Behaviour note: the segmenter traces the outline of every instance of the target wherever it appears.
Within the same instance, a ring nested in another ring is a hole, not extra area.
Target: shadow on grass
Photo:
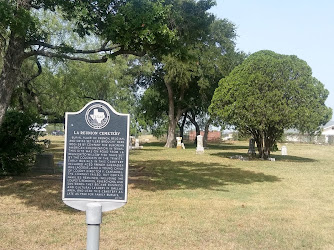
[[[250,156],[246,153],[234,152],[220,152],[218,153],[211,153],[210,155],[216,156],[224,158],[229,158],[234,156],[239,155],[243,157],[248,157]]]
[[[281,180],[278,177],[257,172],[244,170],[223,165],[216,163],[212,163],[208,164],[183,161],[155,160],[139,162],[141,161],[132,163],[129,168],[129,184],[132,184],[134,188],[151,191],[164,190],[193,189],[205,189],[219,191],[228,191],[226,186],[232,183],[245,184],[250,184],[256,182],[276,182]]]
[[[273,158],[275,158],[276,161],[289,162],[316,162],[317,160],[309,158],[293,156],[286,156],[271,154],[272,159]],[[221,152],[217,153],[213,153],[210,155],[212,155],[224,158],[229,158],[238,155],[242,155],[240,156],[248,158],[250,156],[246,153],[232,152]],[[260,159],[255,157],[251,160],[260,160]]]
[[[221,144],[215,143],[217,144],[208,144],[208,146],[204,148],[207,148],[205,149],[222,150],[236,150],[245,149],[247,153],[248,147],[249,146],[235,145],[232,143],[225,143]],[[142,144],[143,145],[145,150],[155,151],[162,150],[164,147],[165,143],[163,142],[151,142]],[[196,149],[196,145],[197,146],[193,141],[185,141],[184,144],[186,148],[187,149],[192,148]],[[156,149],[148,148],[149,147],[157,147]]]
[[[274,157],[277,161],[288,162],[317,162],[317,160],[309,158],[295,156],[285,155],[286,156],[278,155],[274,155],[274,154],[270,157]]]
[[[129,150],[129,154],[131,155],[132,154],[136,154],[141,153],[147,151],[154,152],[158,152],[163,150],[163,148],[148,148],[144,146],[144,148],[140,149],[133,149]]]
[[[137,161],[130,164],[129,169],[129,183],[132,188],[148,191],[169,190],[187,190],[204,189],[208,190],[228,192],[228,186],[234,183],[241,184],[251,184],[255,182],[276,182],[281,180],[277,177],[272,175],[268,175],[258,172],[245,170],[215,163],[203,163],[184,161],[155,160],[149,161]],[[79,211],[73,209],[64,204],[61,197],[62,191],[62,179],[61,175],[42,175],[38,176],[16,177],[4,177],[0,178],[0,196],[10,196],[20,199],[26,206],[35,207],[41,210],[52,210],[70,214],[78,213]]]
[[[164,142],[149,142],[141,144],[141,145],[145,147],[146,145],[146,147],[148,146],[152,147],[150,146],[155,147],[161,147],[163,148],[165,144]]]
[[[222,150],[239,150],[243,149],[247,151],[246,152],[248,151],[248,146],[239,145],[235,145],[232,143],[225,143],[221,144],[209,144],[208,147],[209,149]]]
[[[62,200],[62,177],[59,175],[44,175],[42,176],[16,177],[4,177],[0,178],[0,196],[12,196],[19,199],[23,201],[25,205],[37,208],[43,210],[54,210],[66,213],[72,214],[78,212],[78,210],[73,209],[64,204]]]
[[[232,143],[209,143],[205,148],[205,149],[220,150],[236,150],[245,149],[247,153],[248,147],[246,146],[239,145],[235,145]],[[196,149],[196,145],[197,146],[194,142],[190,141],[187,141],[183,144],[185,144],[186,149],[192,148]]]

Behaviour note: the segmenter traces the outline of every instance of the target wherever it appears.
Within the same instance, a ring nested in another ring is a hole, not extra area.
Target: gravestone
[[[63,183],[63,199],[64,203],[78,210],[87,211],[87,204],[98,202],[102,207],[102,211],[107,211],[115,209],[125,205],[127,201],[128,163],[129,131],[129,115],[116,112],[109,104],[103,101],[94,101],[87,104],[84,108],[77,112],[67,112],[65,122],[65,137],[64,160]]]
[[[288,155],[287,151],[287,147],[286,146],[282,146],[281,151],[281,155]]]
[[[204,152],[203,141],[203,137],[202,135],[198,135],[197,137],[197,141],[196,154],[203,154]]]
[[[135,139],[135,148],[139,148],[139,139]]]
[[[177,149],[182,149],[182,137],[176,137],[177,143]]]
[[[255,141],[253,138],[249,140],[249,144],[248,153],[250,156],[254,156],[256,155],[255,148]]]
[[[139,145],[140,141],[139,139],[135,139],[135,147],[134,145],[133,149],[144,149],[142,148],[144,147]]]
[[[42,154],[38,154],[37,153],[34,167],[32,168],[32,172],[38,173],[49,174],[54,174],[55,172],[54,159],[54,155],[51,153],[44,153]]]
[[[135,137],[134,136],[130,136],[129,139],[129,148],[130,150],[133,149],[133,142],[135,141]]]

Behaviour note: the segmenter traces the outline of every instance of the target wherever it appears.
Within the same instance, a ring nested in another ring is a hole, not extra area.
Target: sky
[[[271,50],[279,54],[294,55],[307,62],[312,69],[314,76],[325,85],[325,87],[330,93],[325,104],[334,110],[334,4],[334,0],[237,0],[216,0],[217,5],[210,10],[220,19],[226,18],[237,26],[237,36],[236,45],[238,49],[247,53],[252,53],[262,50]]]

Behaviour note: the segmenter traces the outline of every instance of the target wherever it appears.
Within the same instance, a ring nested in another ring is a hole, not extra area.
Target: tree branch
[[[62,58],[70,60],[79,61],[90,63],[103,63],[107,61],[107,57],[105,56],[102,57],[98,59],[92,59],[81,57],[70,56],[65,54],[60,54],[52,52],[41,50],[33,50],[33,51],[25,53],[25,57],[27,58],[31,56],[36,55],[43,56],[51,58]]]
[[[142,52],[127,50],[121,49],[117,51],[111,54],[113,55],[110,56],[115,57],[119,55],[124,55],[129,54],[127,55],[132,55],[140,57],[144,56],[147,53],[144,51],[140,51]]]
[[[35,61],[38,68],[38,72],[33,75],[28,79],[23,82],[25,83],[23,83],[26,88],[30,82],[34,79],[38,77],[42,72],[42,67],[39,61],[38,62],[38,58],[36,57]]]
[[[37,95],[33,90],[29,88],[29,83],[34,79],[38,77],[42,72],[42,67],[36,55],[35,61],[37,65],[38,69],[38,72],[33,75],[29,78],[23,82],[23,86],[26,93],[32,97],[30,98],[33,98],[37,106],[38,111],[41,112],[42,112],[42,109],[40,104],[39,99]],[[23,104],[23,100],[21,100],[22,102]]]
[[[41,9],[41,6],[33,4],[34,3],[30,3],[31,8],[33,8],[37,10]]]
[[[187,117],[187,111],[185,111],[183,117],[183,119],[181,125],[178,124],[180,123],[177,123],[179,127],[184,127]]]
[[[116,45],[109,47],[106,48],[107,42],[105,42],[100,48],[89,50],[74,49],[69,51],[68,53],[73,54],[95,54],[101,52],[110,52],[116,49],[120,48],[120,45]],[[68,48],[64,46],[56,46],[43,42],[39,41],[35,41],[28,44],[35,47],[37,45],[46,48],[48,48],[54,50],[63,50]]]
[[[82,98],[85,99],[94,100],[98,99],[90,96],[88,96],[84,95]]]
[[[76,50],[65,52],[56,52],[45,50],[46,48],[52,50],[59,50],[65,48],[60,46],[55,46],[42,42],[33,42],[35,43],[30,45],[38,45],[45,48],[28,51],[24,53],[24,59],[33,56],[37,56],[37,55],[46,57],[55,58],[64,58],[64,59],[80,61],[90,63],[103,63],[108,60],[107,55],[105,55],[98,59],[91,59],[83,57],[71,55],[72,54],[97,54],[100,52],[108,52],[112,53],[108,56],[114,57],[113,58],[119,55],[131,54],[139,57],[143,56],[147,53],[143,51],[138,52],[130,50],[126,50],[122,48],[118,45],[111,47],[105,48],[107,42],[103,44],[101,48],[96,49],[92,50]],[[118,49],[117,52],[113,50]]]
[[[194,116],[193,112],[189,112],[191,113],[191,117],[187,112],[187,116],[190,121],[195,125],[196,121],[195,118],[195,114]]]

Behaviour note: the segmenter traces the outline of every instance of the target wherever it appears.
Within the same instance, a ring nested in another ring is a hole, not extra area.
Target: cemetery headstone
[[[139,139],[135,139],[135,147],[138,148],[139,148]]]
[[[129,148],[130,150],[133,149],[133,143],[135,139],[135,137],[134,136],[130,136],[129,139]]]
[[[281,155],[288,155],[287,151],[287,147],[286,146],[282,146],[281,151]]]
[[[256,155],[255,148],[255,141],[252,137],[249,141],[249,145],[248,152],[249,155],[254,156]]]
[[[176,137],[177,143],[177,149],[182,149],[182,137]]]
[[[55,172],[54,159],[54,155],[51,153],[44,153],[42,154],[38,154],[37,153],[34,168],[33,166],[32,171],[36,173],[47,174],[54,174]]]
[[[198,135],[197,137],[197,141],[196,154],[203,154],[204,152],[203,141],[203,137],[202,135]]]
[[[140,140],[139,139],[135,139],[135,146],[131,148],[134,149],[143,149],[143,146],[138,145],[140,144]]]

